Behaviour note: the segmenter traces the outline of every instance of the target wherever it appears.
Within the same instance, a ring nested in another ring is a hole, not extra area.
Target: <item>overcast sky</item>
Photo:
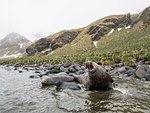
[[[120,14],[125,14],[130,12],[132,14],[141,12],[142,10],[148,6],[150,6],[150,0],[0,0],[0,39],[4,38],[8,33],[12,32],[16,32],[22,34],[46,33],[49,34],[57,32],[63,30],[65,30],[77,28],[84,27],[93,22],[101,18],[109,15]]]

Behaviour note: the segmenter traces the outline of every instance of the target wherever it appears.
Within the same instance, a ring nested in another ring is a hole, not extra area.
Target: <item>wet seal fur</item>
[[[60,82],[60,81],[56,83],[57,88],[60,89],[69,89],[76,90],[80,90],[81,88],[77,83],[73,82]]]
[[[42,86],[46,86],[55,85],[59,82],[70,82],[74,81],[74,77],[70,76],[65,76],[59,75],[61,76],[53,76],[46,79],[41,82],[42,84]]]
[[[88,61],[86,61],[85,64],[88,69],[88,74],[87,76],[83,75],[74,75],[75,79],[79,82],[83,84],[84,84],[84,85],[87,91],[88,89],[88,91],[91,90],[89,91],[94,90],[106,90],[111,88],[111,85],[114,81],[110,75],[110,74],[107,73],[101,66],[94,62]]]

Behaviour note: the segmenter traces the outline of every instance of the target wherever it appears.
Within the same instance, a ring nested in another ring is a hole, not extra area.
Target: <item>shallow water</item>
[[[122,113],[120,112],[129,113],[150,113],[150,89],[144,88],[144,82],[138,81],[134,82],[130,80],[122,80],[118,78],[114,79],[118,86],[112,90],[106,91],[84,91],[84,89],[75,91],[73,90],[65,89],[67,90],[56,90],[56,86],[46,87],[41,87],[41,83],[40,83],[42,79],[33,79],[28,77],[31,75],[35,75],[34,71],[23,71],[23,73],[20,73],[16,70],[14,70],[9,67],[0,66],[0,113],[26,113],[67,113],[74,112],[72,113],[81,112],[88,112],[92,113],[97,112],[103,113],[101,112],[117,112]]]

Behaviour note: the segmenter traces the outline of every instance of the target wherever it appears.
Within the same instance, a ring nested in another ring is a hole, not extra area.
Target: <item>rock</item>
[[[134,75],[136,71],[136,69],[131,69],[133,70],[128,70],[124,73],[130,75]]]
[[[82,70],[80,70],[76,72],[77,75],[84,74],[84,71]]]
[[[141,79],[145,78],[148,67],[147,65],[143,65],[141,66],[140,66],[136,72],[136,77],[140,78]]]
[[[122,67],[117,70],[122,74],[126,72],[127,71],[125,67]]]
[[[125,69],[128,70],[133,70],[133,68],[128,66],[125,66]]]
[[[82,70],[81,69],[81,67],[77,66],[75,66],[76,71]]]
[[[19,70],[19,73],[22,73],[24,71]]]
[[[115,68],[113,68],[110,66],[106,66],[104,67],[107,72],[108,72],[114,69]]]
[[[67,62],[63,64],[64,68],[70,67],[72,64],[72,62]]]
[[[141,65],[145,64],[145,60],[142,60],[138,62],[137,65]]]
[[[145,76],[146,80],[150,81],[150,66],[147,71]]]
[[[83,70],[86,70],[85,66],[81,66],[82,71]]]
[[[76,71],[76,69],[74,68],[69,68],[68,71],[72,73],[75,73]]]
[[[29,76],[29,78],[40,78],[40,76],[36,75],[33,75]]]
[[[121,67],[125,65],[122,63],[117,64],[120,66],[118,67]]]
[[[56,84],[57,88],[62,89],[69,89],[76,90],[80,90],[81,88],[79,85],[74,82],[57,82]]]
[[[27,48],[26,51],[26,52],[28,56],[32,56],[35,55],[36,52],[40,52],[47,48],[49,48],[50,42],[50,40],[49,39],[41,38],[40,40],[36,41],[35,45],[33,47],[32,45]]]
[[[45,73],[46,75],[51,74],[56,74],[62,72],[61,70],[49,70]]]
[[[20,65],[19,64],[15,64],[14,67],[20,67]]]
[[[39,71],[35,71],[35,73],[42,73]]]

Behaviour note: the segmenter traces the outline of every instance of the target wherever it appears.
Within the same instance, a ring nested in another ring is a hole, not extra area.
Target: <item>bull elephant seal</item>
[[[46,79],[41,82],[43,87],[44,86],[56,85],[56,83],[60,81],[61,82],[70,82],[74,81],[74,77],[70,76],[54,76],[50,77]]]
[[[113,84],[114,80],[111,77],[101,66],[94,62],[88,61],[86,61],[85,64],[88,69],[88,73],[87,76],[79,75],[78,76],[76,75],[74,76],[77,81],[79,81],[79,82],[84,84],[86,89],[86,90],[90,91],[88,90],[106,90],[110,88],[112,82]]]
[[[77,83],[73,82],[57,82],[56,84],[57,88],[62,89],[69,89],[76,90],[80,90],[81,88]]]

